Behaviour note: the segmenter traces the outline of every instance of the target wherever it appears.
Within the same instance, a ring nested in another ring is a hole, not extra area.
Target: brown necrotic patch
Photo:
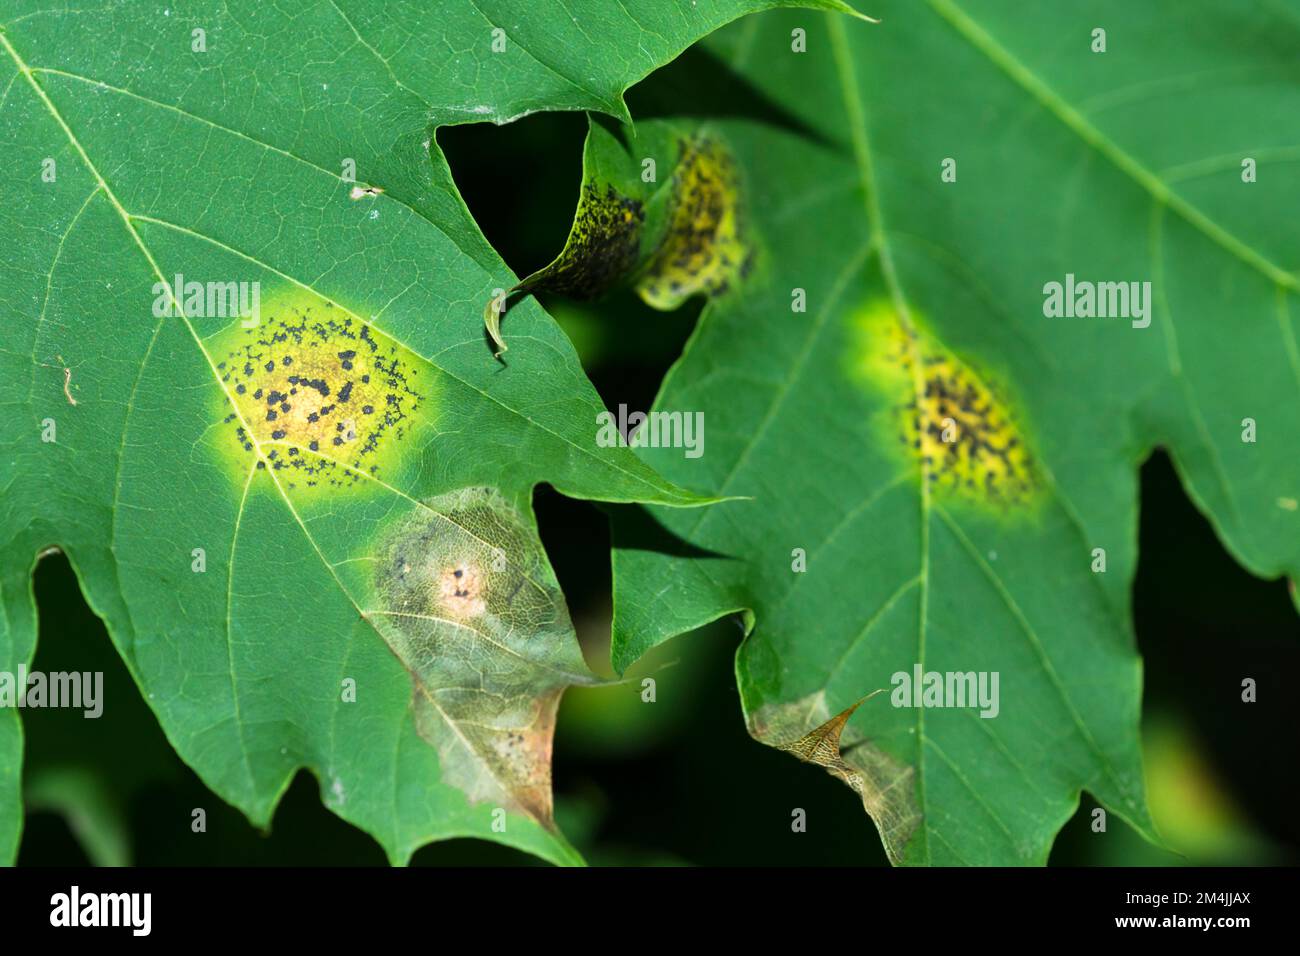
[[[478,618],[475,627],[487,627],[494,622],[508,622],[508,629],[549,628],[567,619],[557,607],[558,592],[553,590],[539,548],[521,516],[491,489],[469,489],[437,499],[418,509],[384,546],[386,554],[377,569],[382,605],[393,611],[468,622]]]
[[[905,861],[908,846],[923,818],[917,799],[913,768],[892,756],[849,725],[849,720],[866,698],[831,716],[827,708],[825,690],[799,700],[765,705],[749,716],[750,734],[762,742],[791,754],[802,761],[822,767],[857,793],[877,828],[890,861],[897,866]]]
[[[551,821],[550,758],[555,709],[564,686],[588,681],[562,595],[530,521],[493,488],[467,488],[429,499],[382,530],[374,545],[373,622],[412,677],[417,729],[440,752],[442,779],[460,787],[473,801],[514,808],[548,825]]]
[[[893,308],[881,302],[861,312],[857,318],[862,347],[855,359],[858,369],[897,398],[891,418],[902,453],[914,461],[936,494],[1002,507],[1028,505],[1038,490],[1035,464],[1021,426],[1004,395],[930,335],[918,329],[912,321],[900,318]]]
[[[253,329],[236,329],[224,339],[218,371],[239,412],[226,416],[242,449],[251,454],[261,453],[256,466],[282,472],[290,487],[349,486],[359,480],[361,471],[376,477],[398,444],[410,431],[425,399],[420,376],[428,367],[418,358],[342,309],[324,303],[288,304],[267,311],[272,317]]]
[[[485,576],[483,570],[476,564],[469,561],[460,561],[455,566],[443,570],[438,578],[437,596],[440,606],[453,617],[460,619],[478,618],[485,610]]]
[[[750,272],[754,256],[744,230],[739,171],[733,156],[719,140],[707,136],[681,142],[679,163],[675,169],[667,231],[636,285],[638,293],[652,308],[672,310],[694,294],[720,295]]]

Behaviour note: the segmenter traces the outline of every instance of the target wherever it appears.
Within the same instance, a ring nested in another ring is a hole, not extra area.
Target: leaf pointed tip
[[[833,7],[844,14],[863,21],[874,24],[881,24],[881,20],[868,15],[857,10],[846,2],[834,2]]]

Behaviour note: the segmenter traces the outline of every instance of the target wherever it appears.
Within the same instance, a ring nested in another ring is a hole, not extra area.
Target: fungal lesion
[[[440,754],[444,779],[460,787],[472,801],[510,807],[551,825],[550,754],[556,707],[564,687],[593,680],[583,661],[563,599],[532,525],[518,509],[493,488],[469,488],[430,498],[384,528],[369,548],[375,557],[369,617],[411,675],[417,730]]]
[[[476,563],[469,561],[461,561],[442,571],[438,579],[437,595],[441,607],[454,618],[470,619],[480,617],[486,609],[484,574]]]
[[[887,303],[876,303],[855,316],[859,345],[854,356],[858,371],[894,398],[888,418],[903,456],[915,464],[935,495],[987,505],[1005,511],[1030,505],[1042,486],[1022,422],[1002,385],[995,384],[944,346],[936,337],[920,327],[914,315],[902,316]]]
[[[648,305],[661,310],[672,310],[695,294],[721,295],[750,273],[755,255],[747,234],[738,164],[728,148],[717,137],[706,134],[679,142],[680,159],[675,169],[667,228],[655,252],[636,281],[637,292]]]
[[[522,633],[531,628],[547,628],[567,620],[559,590],[547,570],[539,545],[521,516],[497,491],[478,487],[442,496],[420,504],[380,547],[383,553],[375,583],[381,606],[401,614],[470,623],[487,630]]]
[[[544,290],[579,300],[594,300],[621,283],[636,268],[640,254],[645,215],[644,202],[621,192],[612,185],[584,182],[574,221],[564,247],[555,260],[507,289],[498,291],[485,306],[483,316],[488,335],[498,356],[509,349],[500,331],[501,318],[512,295]]]
[[[217,366],[228,402],[225,421],[238,448],[256,458],[256,466],[281,473],[290,487],[342,487],[354,485],[364,474],[378,476],[397,446],[410,434],[427,399],[427,363],[351,314],[327,302],[301,297],[282,301],[265,310],[270,317],[254,329],[234,328],[220,337]]]
[[[581,300],[595,299],[617,288],[630,287],[652,308],[668,311],[696,295],[721,296],[750,274],[756,260],[745,217],[740,171],[732,152],[715,133],[683,135],[674,130],[670,135],[660,131],[664,150],[677,150],[671,174],[662,185],[644,183],[633,176],[616,183],[592,178],[592,169],[609,169],[597,163],[587,171],[573,225],[558,258],[506,290],[496,290],[484,309],[484,325],[498,355],[507,349],[499,327],[509,298],[520,293],[546,291]],[[631,166],[636,160],[620,145],[618,164]],[[593,127],[591,136],[602,135]],[[610,148],[606,142],[597,152]]]
[[[511,292],[542,288],[574,299],[587,300],[600,296],[625,279],[638,263],[646,209],[642,201],[622,193],[612,185],[587,182],[583,184],[574,222],[564,248],[556,260],[518,283]]]
[[[398,612],[416,614],[424,612],[436,617],[465,622],[482,617],[487,610],[488,578],[483,566],[474,556],[461,556],[448,560],[441,556],[422,557],[403,550],[391,562],[393,591],[399,586],[406,592],[397,605]]]

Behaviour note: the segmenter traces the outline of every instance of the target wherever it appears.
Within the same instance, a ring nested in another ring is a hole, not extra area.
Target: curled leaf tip
[[[897,865],[904,861],[907,847],[923,818],[914,788],[914,768],[894,758],[848,725],[849,718],[862,703],[881,691],[874,691],[833,716],[827,711],[825,690],[797,701],[766,705],[749,716],[749,729],[752,736],[805,762],[822,767],[857,793],[875,823],[891,863]]]
[[[505,302],[508,295],[508,290],[502,290],[496,292],[489,300],[484,310],[483,314],[486,330],[494,346],[494,357],[498,357],[508,349],[500,331],[500,318],[505,309]]]

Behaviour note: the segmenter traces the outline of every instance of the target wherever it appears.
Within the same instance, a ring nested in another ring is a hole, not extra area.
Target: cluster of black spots
[[[959,497],[1000,506],[1024,504],[1036,491],[1035,466],[1008,405],[963,362],[913,333],[898,330],[894,356],[909,377],[919,357],[921,372],[918,385],[899,409],[904,426],[899,438],[919,460],[932,487]]]
[[[377,477],[388,448],[406,436],[426,397],[417,386],[421,370],[419,361],[402,347],[385,339],[353,316],[327,304],[286,310],[254,329],[244,330],[217,368],[239,411],[226,417],[227,424],[243,418],[234,435],[245,452],[264,452],[257,466],[284,473],[289,487],[350,486],[367,474]]]
[[[673,309],[694,294],[721,295],[752,272],[755,253],[747,239],[742,206],[739,169],[732,154],[718,140],[707,137],[679,142],[679,160],[674,174],[667,229],[638,287],[643,298],[655,308]]]
[[[637,264],[645,215],[643,202],[624,195],[607,183],[603,190],[594,183],[585,183],[572,229],[561,254],[554,262],[520,283],[519,289],[542,289],[580,300],[593,300],[624,281]]]

